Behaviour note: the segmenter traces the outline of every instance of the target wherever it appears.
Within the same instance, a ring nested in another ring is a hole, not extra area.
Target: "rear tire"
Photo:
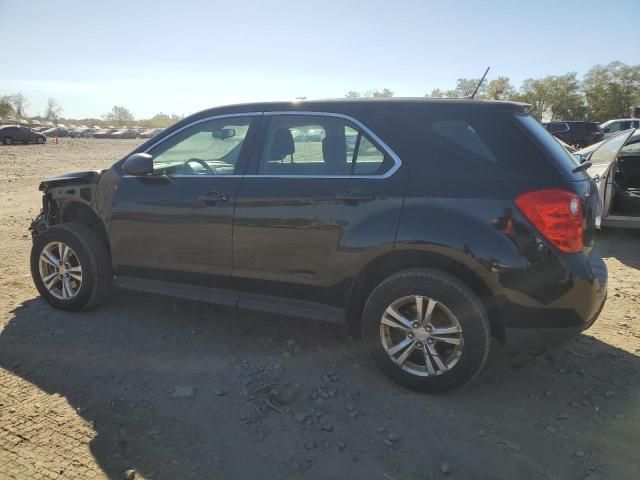
[[[365,305],[361,326],[363,342],[369,354],[381,370],[392,380],[413,390],[429,393],[442,393],[458,388],[474,379],[486,362],[490,346],[490,333],[489,322],[483,304],[465,284],[451,275],[435,269],[405,270],[389,277],[373,290]]]
[[[5,137],[3,140],[4,145],[11,145],[12,143],[12,138],[10,137]]]
[[[103,240],[85,224],[70,223],[50,227],[36,237],[31,250],[31,272],[34,283],[41,296],[50,304],[56,308],[71,311],[76,311],[88,309],[96,305],[106,298],[111,289],[113,277],[109,252]]]

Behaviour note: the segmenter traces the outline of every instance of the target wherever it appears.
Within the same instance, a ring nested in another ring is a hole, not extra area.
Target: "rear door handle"
[[[212,204],[214,205],[220,202],[225,202],[229,200],[229,196],[225,193],[213,192],[209,192],[204,194],[197,197],[198,200],[203,202],[206,204]]]
[[[342,193],[335,195],[336,200],[348,202],[353,202],[372,201],[375,199],[375,195],[367,194],[361,190],[357,189],[352,190],[348,190]]]

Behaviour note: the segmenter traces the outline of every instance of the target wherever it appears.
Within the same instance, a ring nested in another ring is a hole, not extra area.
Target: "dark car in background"
[[[70,132],[67,128],[61,127],[56,127],[45,130],[41,133],[45,135],[48,137],[68,137]]]
[[[117,131],[118,129],[113,128],[109,128],[109,129],[94,131],[93,135],[93,138],[109,138],[112,133]]]
[[[469,100],[396,99],[392,100],[335,100],[289,103],[257,103],[204,110],[177,123],[141,145],[107,170],[72,173],[42,181],[43,211],[32,224],[31,273],[40,295],[53,306],[65,310],[84,310],[104,300],[113,286],[317,320],[341,322],[360,330],[365,348],[381,370],[393,380],[418,391],[443,392],[472,381],[485,364],[493,336],[513,350],[543,349],[577,334],[593,324],[606,300],[607,269],[594,247],[595,220],[599,205],[596,185],[566,150],[518,103]],[[304,137],[293,133],[315,132]]]
[[[32,143],[42,144],[46,142],[46,137],[42,134],[34,131],[26,127],[20,126],[4,126],[0,128],[0,141],[7,146],[16,143],[21,143],[25,144]]]
[[[134,129],[119,129],[114,132],[110,133],[108,138],[121,139],[134,139],[138,137],[139,133]]]
[[[604,132],[598,123],[594,122],[576,121],[567,121],[565,122],[548,122],[543,124],[548,131],[561,140],[574,147],[580,149],[600,141],[604,138]]]
[[[139,134],[140,139],[141,138],[150,138],[158,134],[164,130],[164,128],[151,128],[145,130]]]

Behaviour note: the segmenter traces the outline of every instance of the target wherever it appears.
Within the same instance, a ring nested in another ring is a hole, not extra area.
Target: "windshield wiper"
[[[580,171],[586,171],[590,166],[591,168],[592,164],[590,161],[585,161],[574,168],[572,172],[575,173],[579,172]]]

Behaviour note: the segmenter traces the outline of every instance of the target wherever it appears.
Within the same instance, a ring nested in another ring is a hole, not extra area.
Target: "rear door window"
[[[366,135],[348,120],[337,117],[299,114],[293,115],[272,115],[265,138],[257,174],[261,175],[325,177],[330,176],[382,176],[394,166],[393,160]]]

